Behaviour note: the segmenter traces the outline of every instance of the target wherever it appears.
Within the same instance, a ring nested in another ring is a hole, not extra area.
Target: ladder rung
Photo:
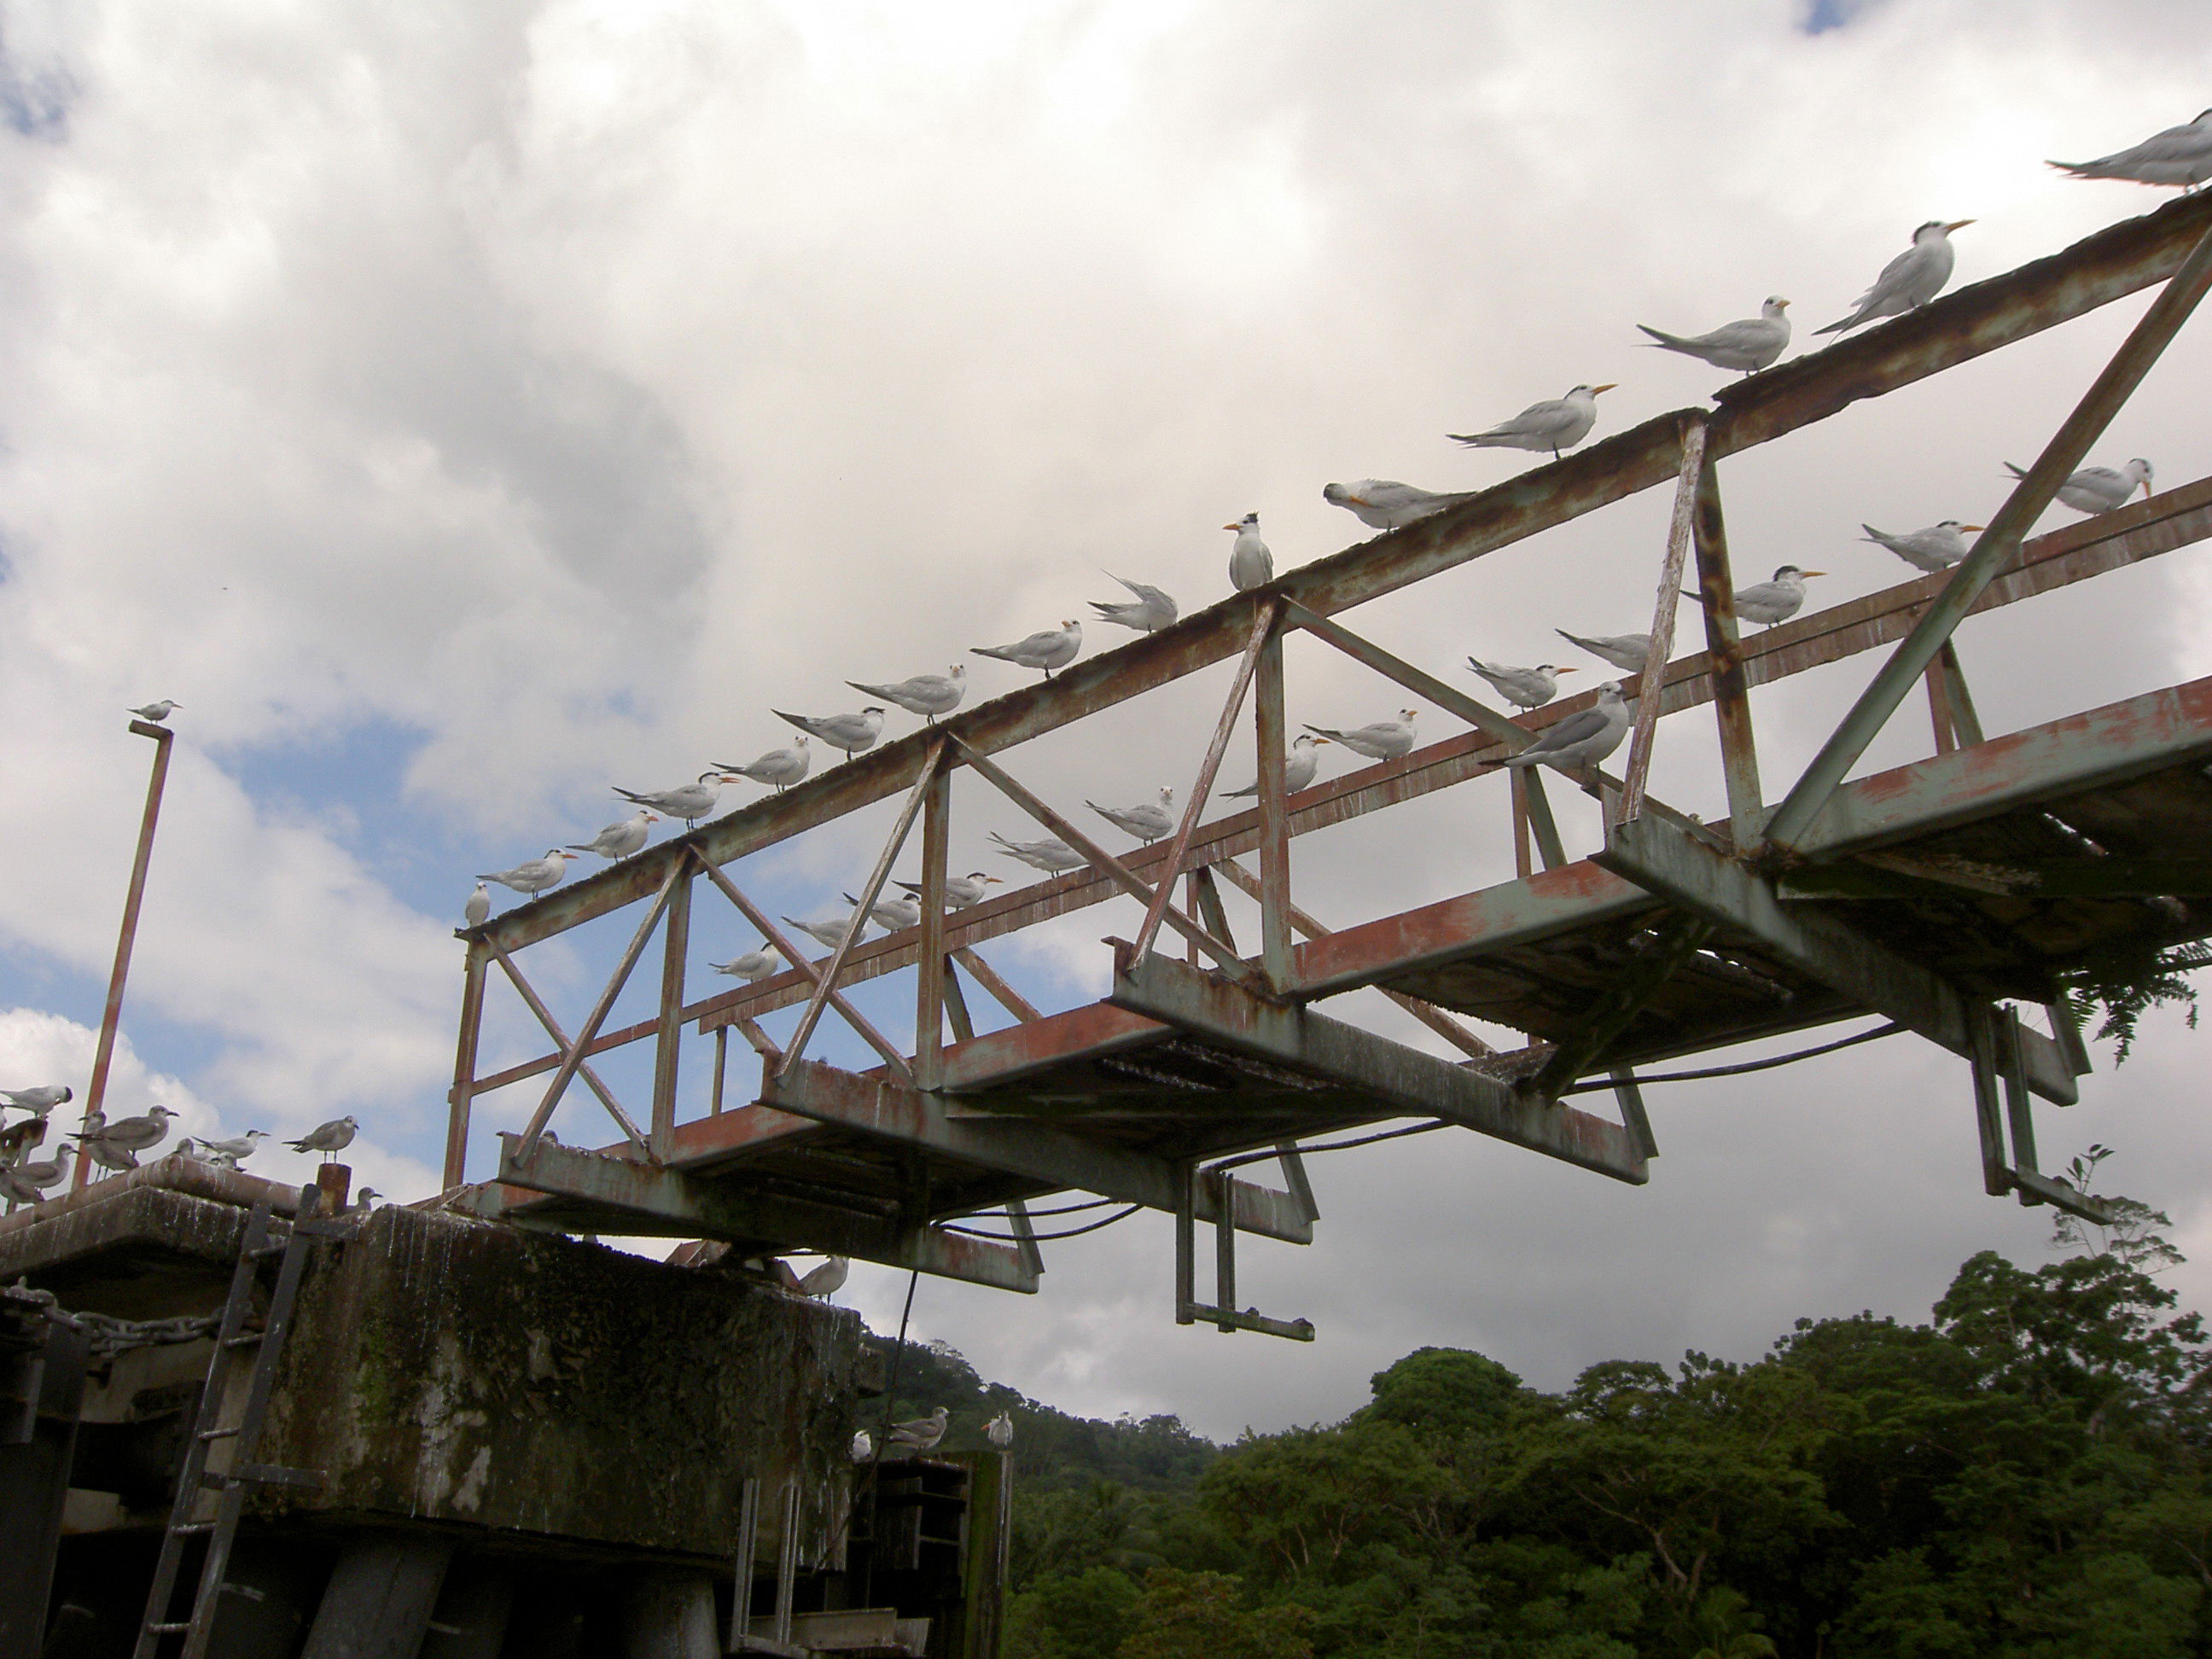
[[[280,1256],[289,1248],[288,1241],[259,1247],[247,1253],[255,1259],[262,1259]]]
[[[191,1628],[191,1623],[172,1623],[152,1624],[145,1627],[149,1633],[174,1633],[186,1632]]]
[[[210,1521],[179,1523],[168,1528],[173,1535],[187,1535],[211,1532],[216,1529],[216,1522]]]
[[[264,1341],[266,1332],[251,1332],[226,1340],[222,1346],[227,1348],[238,1348],[254,1345]]]
[[[242,1432],[241,1427],[228,1427],[200,1431],[197,1437],[201,1441],[205,1442],[234,1437]]]

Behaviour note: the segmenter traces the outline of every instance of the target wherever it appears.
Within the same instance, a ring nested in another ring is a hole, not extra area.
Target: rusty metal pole
[[[1629,744],[1626,780],[1617,811],[1620,822],[1641,817],[1666,672],[1673,645],[1676,612],[1692,537],[1696,499],[1704,460],[1707,428],[1704,417],[1692,414],[1682,424],[1676,490],[1645,664],[1638,677],[1638,697]]]
[[[489,951],[479,939],[469,942],[465,964],[465,978],[453,1086],[449,1095],[449,1115],[441,1185],[447,1191],[464,1183],[485,986],[485,969]]]
[[[174,733],[164,726],[135,718],[129,725],[130,732],[153,739],[156,746],[94,1064],[86,1094],[84,1121],[101,1108],[109,1076],[126,981],[133,949]],[[91,1159],[78,1160],[72,1188],[82,1188],[88,1179]]]
[[[916,982],[916,1006],[913,1068],[917,1088],[933,1091],[941,1082],[945,997],[945,886],[949,863],[951,767],[944,763],[935,769],[924,802],[920,935]]]
[[[1291,989],[1293,963],[1291,919],[1289,812],[1285,776],[1286,735],[1284,674],[1284,631],[1279,623],[1271,629],[1260,652],[1255,684],[1255,700],[1258,781],[1256,805],[1260,818],[1261,945],[1263,971],[1279,994]]]
[[[1700,602],[1703,611],[1733,845],[1745,848],[1755,836],[1762,805],[1762,793],[1741,640],[1734,605],[1735,582],[1727,544],[1723,512],[1715,465],[1709,457],[1700,468],[1695,496],[1692,542],[1698,568]]]
[[[692,884],[691,861],[687,859],[678,865],[680,873],[672,890],[664,921],[664,953],[659,1017],[656,1041],[649,1134],[652,1152],[655,1158],[666,1158],[672,1148],[676,1121]]]

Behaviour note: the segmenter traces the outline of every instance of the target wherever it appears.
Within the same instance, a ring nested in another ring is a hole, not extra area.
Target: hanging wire
[[[1632,1079],[1638,1085],[1705,1079],[1735,1075],[1773,1068],[1899,1034],[1907,1028],[1893,1022],[1827,1043],[1772,1057],[1727,1066],[1676,1073],[1640,1075]],[[1602,1079],[1577,1084],[1562,1091],[1562,1095],[1596,1091],[1615,1086],[1610,1079]]]
[[[1675,1073],[1640,1075],[1632,1079],[1638,1085],[1708,1079],[1771,1069],[1899,1034],[1907,1028],[1895,1023],[1887,1023],[1843,1039],[1777,1056],[1728,1066]],[[1299,1146],[1293,1149],[1301,1156],[1352,1148],[1453,1127],[1449,1122],[1437,1121],[1341,1140]],[[1206,1166],[1209,1170],[1224,1170],[1273,1159],[1280,1155],[1272,1149],[1227,1158]],[[1608,1079],[1578,1084],[1561,1092],[1562,1096],[1610,1089],[1616,1085]]]
[[[1114,1214],[1082,1226],[1054,1232],[1032,1234],[1030,1237],[1037,1243],[1071,1238],[1097,1231],[1126,1218],[1146,1206],[1133,1203]],[[994,1232],[946,1224],[943,1231],[982,1239],[1012,1243],[1024,1243],[1022,1235]]]

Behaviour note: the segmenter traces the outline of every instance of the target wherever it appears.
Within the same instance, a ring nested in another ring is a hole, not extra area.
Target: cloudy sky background
[[[434,1188],[468,878],[588,835],[616,813],[609,783],[659,788],[781,740],[769,708],[847,708],[846,678],[896,678],[1075,614],[1116,569],[1203,605],[1224,591],[1225,520],[1257,508],[1282,566],[1334,551],[1362,532],[1318,497],[1323,480],[1376,475],[1468,489],[1526,464],[1443,440],[1580,381],[1612,380],[1601,432],[1700,399],[1717,374],[1635,346],[1634,322],[1695,331],[1788,295],[1802,330],[1838,316],[1922,219],[1961,217],[1960,281],[1996,274],[2166,198],[2050,174],[2041,157],[2102,154],[2203,106],[2202,9],[2160,0],[1494,5],[485,3],[462,9],[24,3],[0,7],[0,1084],[85,1079],[149,755],[121,710],[161,695],[185,703],[112,1099],[179,1105],[191,1133],[362,1118],[357,1176],[407,1199]],[[1168,1227],[1152,1217],[1054,1249],[1035,1300],[923,1280],[915,1325],[1033,1395],[1082,1412],[1177,1410],[1212,1433],[1340,1415],[1376,1369],[1423,1342],[1479,1346],[1549,1387],[1601,1357],[1755,1352],[1799,1314],[1924,1311],[1963,1255],[1987,1246],[2039,1260],[2048,1220],[1980,1196],[1963,1064],[1905,1039],[1735,1083],[1654,1091],[1663,1158],[1641,1191],[1446,1133],[1314,1162],[1324,1220],[1314,1249],[1248,1245],[1243,1300],[1322,1327],[1310,1348],[1172,1327]],[[1726,465],[1738,567],[1820,566],[1828,604],[1907,574],[1856,531],[1985,517],[2142,309],[2142,296]],[[2211,672],[2212,578],[2195,550],[1970,623],[1960,642],[1986,726],[2001,731]],[[1644,627],[1667,503],[1656,491],[1358,612],[1354,627],[1446,676],[1465,655],[1543,660],[1553,635]],[[2212,1299],[2198,1037],[2159,1016],[2132,1061],[2041,1127],[2047,1164],[2099,1139],[2121,1147],[2109,1181],[2175,1213],[2191,1300]],[[1510,873],[1494,780],[1298,842],[1300,899],[1326,920],[1358,920]],[[1057,800],[1139,800],[1194,771],[1225,669],[1015,753],[1017,774]],[[2212,323],[2194,325],[2097,452],[2152,457],[2168,486],[2212,470],[2201,404]],[[748,862],[739,878],[791,915],[823,915],[868,866],[890,807]],[[1756,702],[1769,791],[1778,794],[1873,668],[1871,657],[1771,687]],[[1112,905],[999,945],[992,958],[1050,1006],[1098,994]],[[1358,724],[1399,706],[1389,684],[1300,641],[1290,655],[1293,717]],[[1719,799],[1709,718],[1668,724],[1654,789],[1691,811]],[[611,945],[605,927],[533,954],[540,984],[574,1024]],[[963,783],[955,857],[1018,819]],[[847,1299],[895,1325],[904,1276],[858,1269]],[[754,940],[702,895],[696,963]],[[495,1001],[487,1057],[534,1053],[526,1015]],[[1867,765],[1926,752],[1914,707]],[[580,1089],[559,1120],[566,1139],[599,1138]],[[1385,1004],[1347,998],[1340,1011],[1413,1038]],[[897,978],[868,994],[888,1020],[911,994]],[[1024,678],[977,661],[978,697]]]

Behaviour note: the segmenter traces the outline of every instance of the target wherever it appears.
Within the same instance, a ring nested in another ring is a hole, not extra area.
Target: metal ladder
[[[264,1200],[252,1206],[219,1328],[192,1435],[186,1447],[133,1659],[157,1659],[165,1635],[184,1634],[181,1659],[204,1659],[230,1557],[247,1492],[255,1486],[280,1485],[314,1490],[323,1484],[319,1472],[260,1464],[253,1462],[307,1255],[315,1240],[348,1241],[357,1236],[357,1226],[343,1219],[317,1215],[324,1196],[318,1186],[303,1187],[287,1237],[276,1237],[271,1205]],[[191,1613],[182,1622],[169,1620],[169,1611],[187,1540],[204,1534],[209,1541]],[[236,1423],[222,1424],[234,1355],[258,1347],[245,1407]],[[245,1329],[262,1261],[283,1258],[262,1330]],[[213,1445],[226,1439],[234,1443],[228,1468],[210,1475],[206,1467]],[[193,1519],[204,1487],[219,1487],[221,1496],[213,1520]]]

